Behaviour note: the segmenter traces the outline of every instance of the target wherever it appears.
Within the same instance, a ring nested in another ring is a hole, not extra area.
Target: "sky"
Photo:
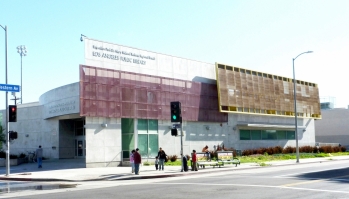
[[[239,67],[291,78],[293,77],[293,58],[306,51],[313,51],[313,53],[300,55],[294,62],[296,79],[318,84],[320,96],[333,99],[336,107],[340,108],[349,106],[349,93],[346,88],[349,83],[348,73],[349,59],[349,0],[231,0],[227,1],[191,0],[162,1],[158,0],[147,1],[95,0],[63,0],[57,1],[21,0],[0,0],[0,25],[7,28],[8,61],[7,68],[8,84],[21,85],[21,70],[22,72],[23,103],[37,102],[42,94],[54,88],[79,81],[79,64],[84,64],[84,44],[80,40],[81,33],[93,39],[189,59],[210,63],[216,62]],[[5,32],[0,26],[0,84],[5,84]],[[21,58],[16,48],[20,45],[25,45],[28,51],[26,56],[22,57],[22,71],[21,67]],[[5,109],[5,92],[0,90],[0,109]],[[13,97],[9,92],[9,104],[14,104]],[[15,94],[20,98],[20,93]]]

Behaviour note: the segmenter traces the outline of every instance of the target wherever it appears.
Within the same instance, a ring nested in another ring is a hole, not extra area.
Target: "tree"
[[[4,131],[5,129],[4,130],[1,124],[0,125],[0,150],[2,147],[2,143],[6,143],[6,139]]]

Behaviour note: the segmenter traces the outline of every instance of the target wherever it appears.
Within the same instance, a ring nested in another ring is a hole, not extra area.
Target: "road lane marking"
[[[349,176],[349,175],[345,175],[343,176],[339,176],[330,178],[326,178],[315,180],[310,180],[296,183],[292,183],[283,185],[280,186],[290,187],[291,186],[295,186],[303,184],[307,184],[314,183],[318,182],[329,181],[333,179],[340,179],[344,177],[344,178]]]
[[[284,177],[291,176],[295,176],[303,174],[313,173],[326,171],[330,171],[334,170],[333,168],[331,169],[326,169],[314,171],[308,172],[301,172],[289,174],[274,176],[275,177]],[[335,168],[337,169],[344,169],[349,167],[347,166],[343,167]]]
[[[349,194],[349,191],[345,191],[329,190],[304,188],[294,187],[275,186],[265,185],[258,185],[240,184],[217,184],[199,183],[155,183],[157,182],[151,184],[173,185],[189,185],[208,186],[235,186],[246,187],[250,187],[269,188],[287,189],[300,190],[317,192],[323,192],[338,193],[342,193]]]
[[[281,185],[280,186],[284,187],[288,187],[304,184],[308,184],[312,183],[321,182],[326,180],[328,179],[321,179],[317,180],[311,180],[300,182],[287,184]]]

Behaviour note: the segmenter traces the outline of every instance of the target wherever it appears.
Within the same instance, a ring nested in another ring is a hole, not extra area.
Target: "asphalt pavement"
[[[154,165],[148,166],[141,166],[139,176],[131,172],[131,167],[110,167],[90,168],[86,168],[84,159],[55,159],[51,160],[43,160],[43,168],[37,168],[37,163],[27,163],[10,167],[10,173],[7,177],[5,167],[0,167],[0,180],[7,181],[59,181],[72,182],[95,181],[103,181],[144,179],[172,177],[190,175],[199,175],[205,173],[230,171],[235,170],[260,168],[261,165],[254,163],[242,163],[239,165],[226,165],[222,167],[216,167],[208,166],[204,169],[200,168],[199,171],[192,171],[182,172],[180,166],[165,166],[164,171],[156,171]],[[301,159],[299,163],[296,163],[296,160],[290,160],[266,162],[264,166],[279,166],[316,163],[323,162],[332,161],[349,160],[349,156],[331,156],[333,157]]]

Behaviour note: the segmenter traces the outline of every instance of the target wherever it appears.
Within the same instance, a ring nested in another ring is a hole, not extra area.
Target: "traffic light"
[[[181,103],[179,102],[171,102],[171,122],[182,122],[181,111]]]
[[[171,129],[171,136],[177,136],[178,135],[178,131],[175,127],[174,129]]]
[[[9,131],[9,139],[12,140],[19,138],[18,137],[18,133],[14,131]]]
[[[17,122],[17,106],[15,105],[9,105],[9,122]]]

